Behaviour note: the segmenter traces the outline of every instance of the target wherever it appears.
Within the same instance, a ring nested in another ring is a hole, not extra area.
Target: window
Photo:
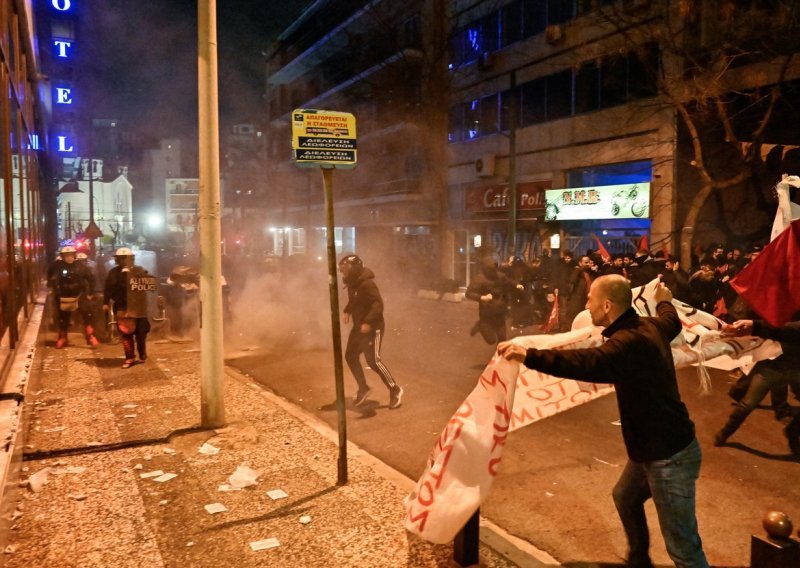
[[[574,7],[573,0],[547,0],[547,21],[548,25],[551,25],[564,23],[574,18]]]
[[[545,121],[546,89],[546,82],[544,78],[540,78],[526,83],[521,86],[521,93],[520,116],[521,124],[525,126],[540,123]]]
[[[467,103],[465,110],[464,129],[463,140],[469,140],[477,138],[479,136],[480,114],[480,99],[475,99]]]
[[[500,11],[496,11],[481,20],[480,53],[488,52],[497,50],[499,46],[500,28],[499,30],[500,16]]]
[[[567,171],[567,186],[571,188],[610,185],[616,185],[646,182],[650,182],[652,178],[652,162],[648,160],[633,162],[621,163]]]
[[[504,90],[500,95],[500,131],[508,131],[510,128],[512,97],[512,90]],[[516,88],[517,106],[517,113],[516,128],[522,125],[519,101],[520,99],[520,88]]]
[[[572,70],[564,70],[564,71],[548,76],[546,94],[547,105],[546,116],[547,120],[554,120],[572,115]]]
[[[505,47],[523,39],[523,0],[515,0],[515,1],[503,7],[502,11],[501,32],[501,46]]]
[[[544,0],[525,0],[523,10],[523,35],[527,38],[544,32],[547,25],[547,6]]]
[[[627,67],[627,57],[623,56],[613,56],[603,59],[601,69],[601,83],[600,104],[602,108],[607,108],[624,103],[626,99]]]
[[[657,94],[657,78],[660,73],[660,54],[657,44],[651,44],[644,47],[639,51],[631,52],[628,56],[628,87],[630,98],[642,98],[651,97]]]
[[[464,104],[457,104],[450,108],[449,118],[448,141],[451,142],[459,142],[463,140],[464,136]]]
[[[596,62],[589,62],[583,64],[576,73],[575,78],[575,113],[578,114],[593,111],[599,109],[599,93],[600,72]]]
[[[482,136],[493,134],[498,131],[498,94],[494,94],[487,97],[482,98],[480,102],[480,114],[479,135]]]

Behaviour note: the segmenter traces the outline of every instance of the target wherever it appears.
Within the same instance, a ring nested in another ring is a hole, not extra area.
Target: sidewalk
[[[72,347],[57,351],[42,325],[24,405],[27,418],[23,468],[9,539],[1,564],[10,567],[225,567],[271,566],[280,567],[405,567],[452,566],[452,547],[432,545],[404,532],[402,501],[409,481],[351,445],[348,454],[349,484],[336,486],[336,432],[233,370],[226,370],[225,399],[228,427],[214,431],[199,431],[199,349],[192,343],[177,343],[151,338],[148,362],[123,371],[121,345],[102,345],[94,351],[85,347],[81,335],[71,334]],[[257,484],[235,492],[218,490],[241,464],[258,471]],[[482,543],[481,566],[508,567],[517,565]],[[276,538],[279,546],[254,552],[251,543]],[[198,453],[206,441],[220,450],[215,456]],[[203,507],[219,502],[227,511],[211,514]],[[288,495],[274,501],[266,492],[280,489]],[[177,476],[143,477],[158,471]],[[306,525],[300,517],[311,517]]]

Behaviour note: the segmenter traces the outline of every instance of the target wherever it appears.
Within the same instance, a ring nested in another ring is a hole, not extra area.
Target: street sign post
[[[341,168],[351,168],[355,166],[357,159],[356,130],[355,116],[349,113],[308,109],[297,109],[292,112],[292,145],[294,161],[299,165]]]
[[[292,145],[294,162],[301,167],[320,167],[322,172],[327,225],[327,256],[332,328],[338,422],[338,436],[339,448],[337,485],[347,485],[347,445],[345,400],[343,378],[343,366],[338,294],[333,205],[333,169],[354,167],[357,160],[356,123],[354,115],[348,113],[307,109],[297,109],[292,112]]]

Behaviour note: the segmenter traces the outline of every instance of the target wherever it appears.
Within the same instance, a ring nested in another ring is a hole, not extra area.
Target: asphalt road
[[[614,394],[538,422],[508,436],[502,466],[491,495],[482,507],[482,514],[515,535],[543,549],[563,563],[584,566],[622,563],[625,553],[625,540],[610,494],[626,460],[619,426]],[[406,391],[402,408],[388,410],[388,392],[374,373],[366,372],[373,390],[368,402],[357,409],[348,401],[347,420],[348,438],[389,465],[416,480],[441,429],[473,387],[494,350],[479,337],[468,336],[477,313],[477,305],[440,302],[393,294],[386,298],[387,331],[382,352],[385,363]],[[767,409],[756,410],[725,448],[713,448],[712,439],[732,408],[726,393],[731,379],[728,373],[711,369],[713,392],[699,396],[696,368],[686,369],[678,373],[682,395],[696,424],[704,458],[698,489],[698,520],[707,555],[713,566],[749,566],[750,534],[764,534],[760,523],[765,512],[776,509],[785,511],[793,518],[800,519],[800,463],[790,457],[781,426]],[[333,354],[329,337],[315,342],[297,341],[298,334],[311,333],[308,326],[283,330],[253,351],[232,351],[228,362],[280,395],[336,427]],[[654,508],[649,504],[653,560],[660,565],[671,565],[659,533]],[[346,367],[343,373],[348,400],[355,393],[355,383]],[[350,327],[343,326],[343,342]]]

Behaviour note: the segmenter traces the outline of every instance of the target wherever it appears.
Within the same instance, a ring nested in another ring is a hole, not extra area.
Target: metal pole
[[[480,510],[479,507],[457,534],[454,540],[454,554],[453,558],[456,564],[463,567],[478,565],[479,561],[480,533]]]
[[[510,213],[507,243],[508,251],[507,256],[515,256],[517,251],[517,195],[516,172],[516,134],[518,118],[518,97],[515,71],[510,76],[509,141],[509,173],[508,177],[509,189]]]
[[[324,188],[327,228],[327,251],[329,284],[335,373],[336,402],[338,418],[339,450],[338,465],[338,485],[347,485],[347,445],[345,399],[343,377],[342,344],[340,326],[337,275],[332,191],[333,179],[333,168],[321,168]]]
[[[201,423],[203,427],[210,428],[222,426],[225,422],[223,390],[224,380],[222,305],[220,199],[217,50],[216,19],[216,0],[198,0],[198,53],[199,139],[199,209],[200,265],[201,338]]]

